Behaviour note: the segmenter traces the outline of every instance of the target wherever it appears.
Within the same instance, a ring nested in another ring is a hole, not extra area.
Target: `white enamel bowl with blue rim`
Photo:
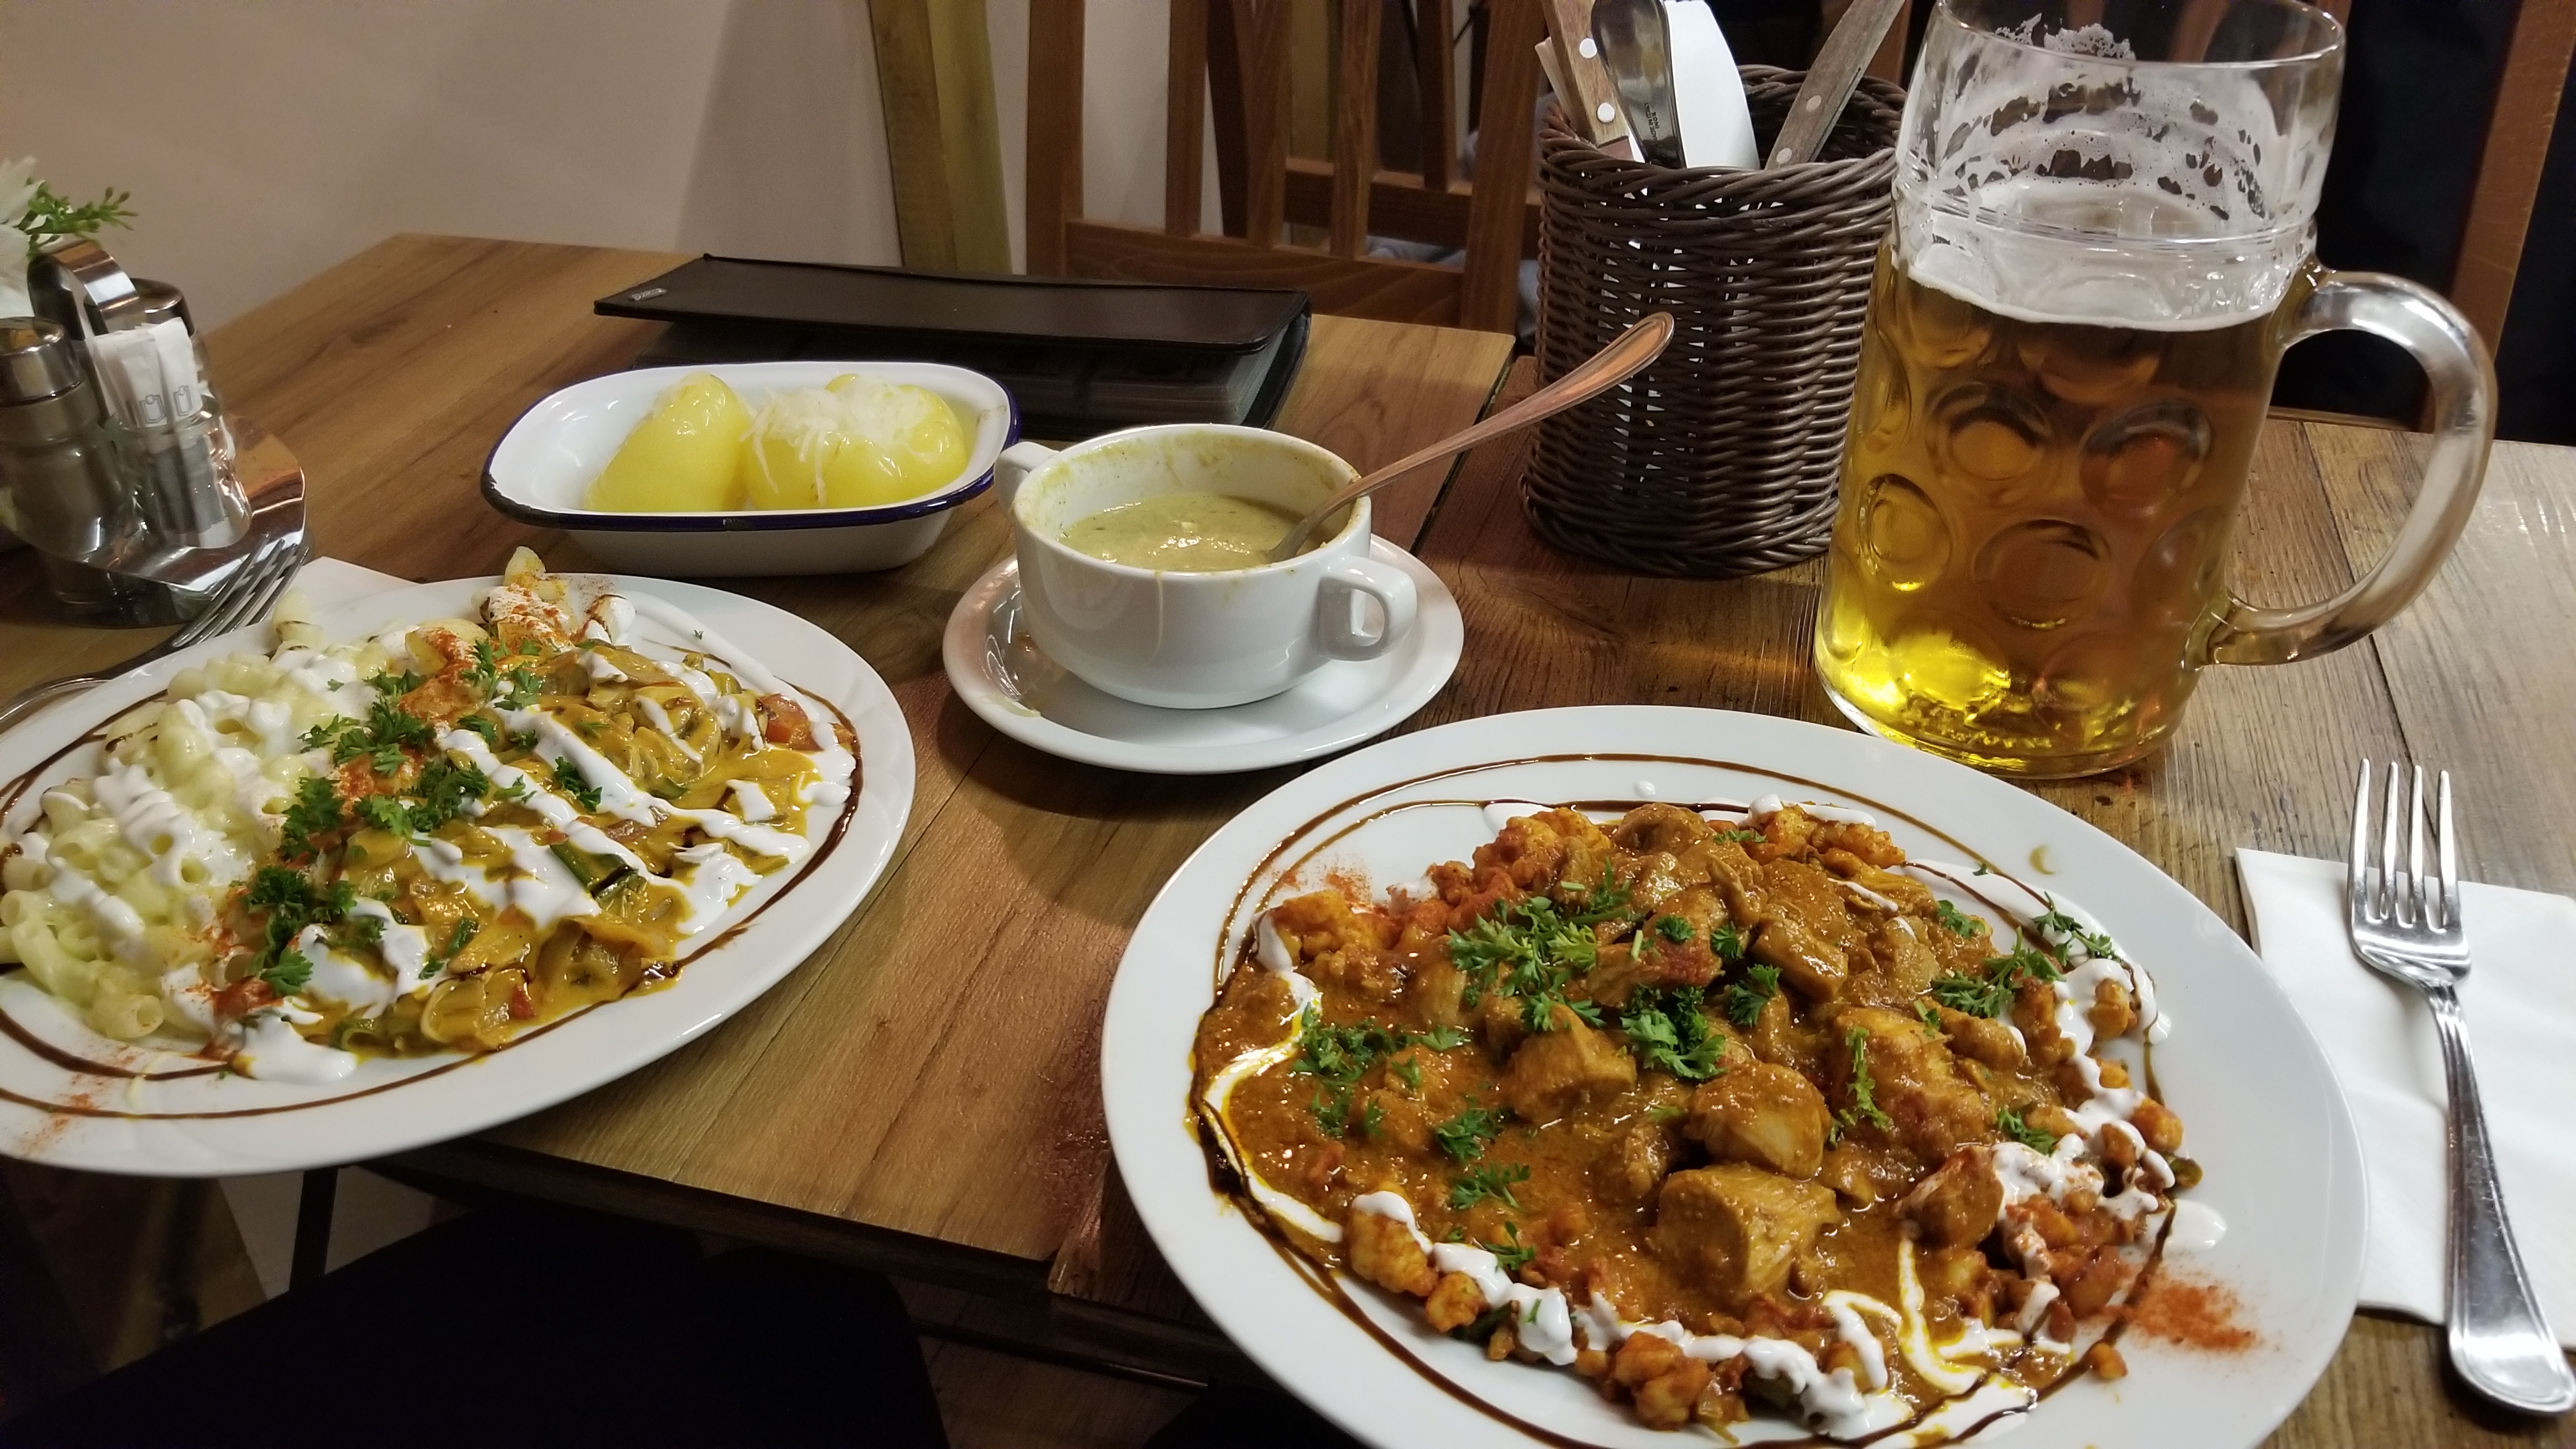
[[[1000,384],[978,373],[935,363],[851,361],[786,361],[638,369],[590,379],[553,392],[524,413],[503,436],[486,461],[480,489],[492,508],[516,520],[564,532],[603,567],[628,573],[708,577],[863,572],[900,567],[930,550],[956,507],[990,488],[996,456],[1018,438],[1018,406]],[[948,401],[971,431],[968,461],[956,479],[924,495],[895,504],[864,508],[613,513],[584,507],[587,489],[666,388],[696,373],[711,373],[728,384],[753,411],[778,393],[821,386],[852,372],[921,387]]]

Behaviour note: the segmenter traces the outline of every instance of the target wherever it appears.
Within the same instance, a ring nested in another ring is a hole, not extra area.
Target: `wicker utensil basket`
[[[1651,310],[1671,311],[1677,330],[1662,357],[1623,386],[1541,423],[1524,486],[1524,508],[1536,532],[1556,546],[1648,574],[1725,577],[1775,568],[1820,553],[1827,540],[1875,255],[1890,216],[1901,88],[1865,78],[1816,161],[1773,170],[1670,169],[1612,157],[1572,133],[1553,112],[1540,141],[1542,206],[1537,357],[1543,380],[1560,376]],[[1742,69],[1757,137],[1769,146],[1804,73],[1750,65]]]

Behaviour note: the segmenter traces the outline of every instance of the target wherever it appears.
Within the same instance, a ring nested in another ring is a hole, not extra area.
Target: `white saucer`
[[[1074,678],[1042,653],[1020,627],[1017,559],[1005,559],[966,591],[952,613],[942,642],[946,672],[959,697],[981,718],[1015,740],[1060,757],[1137,772],[1165,774],[1212,774],[1254,770],[1318,757],[1380,735],[1418,710],[1447,682],[1461,656],[1464,623],[1454,597],[1430,568],[1381,538],[1372,542],[1373,556],[1404,570],[1417,586],[1419,606],[1415,628],[1394,650],[1372,661],[1332,661],[1293,689],[1268,699],[1217,710],[1159,709],[1116,698]]]

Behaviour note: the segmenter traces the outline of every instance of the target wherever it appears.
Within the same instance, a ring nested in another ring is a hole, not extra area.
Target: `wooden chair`
[[[2501,69],[2451,280],[2444,292],[2493,348],[2501,343],[2526,235],[2534,211],[2562,95],[2576,51],[2576,5],[2564,0],[2521,0]],[[2352,0],[2319,0],[2339,20],[2346,19]],[[2401,3],[2405,0],[2369,0],[2373,3]]]
[[[1321,312],[1510,332],[1516,324],[1518,264],[1537,253],[1531,118],[1541,84],[1535,46],[1546,36],[1539,0],[1489,0],[1478,101],[1478,186],[1455,176],[1449,39],[1455,14],[1450,0],[1414,0],[1422,170],[1402,173],[1378,167],[1382,0],[1338,0],[1337,100],[1330,162],[1287,154],[1291,6],[1318,0],[1173,0],[1166,127],[1165,220],[1160,230],[1087,219],[1081,215],[1082,74],[1062,58],[1082,55],[1082,0],[1043,0],[1032,7],[1028,81],[1027,262],[1031,273],[1170,282],[1297,286]],[[1226,235],[1201,231],[1203,129],[1212,106]],[[1463,268],[1366,256],[1371,234],[1465,250]],[[1281,238],[1288,223],[1325,229],[1323,247],[1291,245]]]

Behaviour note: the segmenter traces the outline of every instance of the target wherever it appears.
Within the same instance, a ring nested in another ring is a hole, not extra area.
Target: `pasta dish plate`
[[[522,549],[500,581],[463,591],[436,585],[449,612],[416,611],[358,632],[329,630],[289,595],[264,640],[184,656],[152,692],[0,787],[0,1124],[14,1107],[61,1117],[197,1124],[357,1100],[513,1050],[614,1002],[610,1023],[661,997],[689,994],[698,1017],[672,1038],[668,1013],[641,1010],[614,1056],[668,1050],[795,963],[700,987],[692,962],[761,929],[764,904],[835,862],[854,827],[865,862],[850,908],[883,862],[888,786],[910,793],[909,747],[883,750],[882,685],[853,658],[792,639],[785,665],[840,654],[831,688],[776,672],[664,595],[713,591],[553,574]],[[70,1129],[55,1119],[0,1147],[59,1160]],[[606,1063],[573,1047],[572,1077]]]

